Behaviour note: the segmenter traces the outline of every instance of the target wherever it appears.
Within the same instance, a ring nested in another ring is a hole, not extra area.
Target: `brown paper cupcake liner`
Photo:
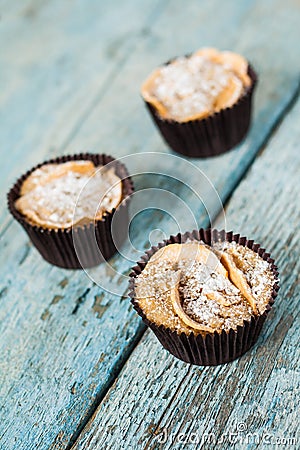
[[[197,365],[210,366],[218,365],[230,362],[239,357],[249,350],[256,342],[263,325],[277,295],[279,288],[278,272],[274,261],[266,251],[253,241],[232,232],[219,231],[214,229],[200,229],[199,231],[187,232],[182,235],[172,236],[167,240],[157,246],[153,246],[142,258],[132,270],[130,277],[130,290],[129,295],[134,308],[144,321],[153,331],[164,348],[176,357],[188,363]],[[220,334],[216,330],[214,334],[196,335],[193,332],[188,335],[184,333],[179,334],[172,330],[161,325],[159,326],[147,319],[135,296],[135,279],[142,271],[153,254],[160,248],[173,243],[183,243],[189,239],[202,241],[209,245],[213,242],[220,241],[234,241],[249,248],[260,255],[263,259],[270,263],[275,279],[273,291],[268,305],[264,313],[258,316],[253,316],[250,321],[244,321],[243,326],[238,326],[236,331],[232,329],[228,332],[223,330]]]
[[[162,119],[152,104],[144,100],[153,120],[165,141],[172,150],[185,156],[199,158],[204,158],[219,155],[231,149],[243,140],[246,135],[250,125],[251,120],[252,100],[253,93],[257,82],[257,76],[253,68],[249,64],[248,69],[248,74],[252,82],[249,88],[247,88],[243,96],[232,106],[221,110],[203,119],[197,119],[182,123],[169,119]],[[169,65],[172,61],[165,63]]]
[[[128,221],[128,207],[129,199],[133,191],[133,184],[131,179],[125,166],[108,155],[100,154],[80,153],[80,154],[58,157],[39,164],[34,167],[18,179],[7,195],[9,211],[13,216],[23,227],[34,245],[45,260],[52,264],[63,268],[72,269],[80,269],[93,267],[110,258],[116,252],[118,247],[125,239]],[[91,160],[96,166],[111,163],[114,168],[116,173],[122,180],[122,203],[115,209],[111,213],[107,212],[101,220],[94,221],[87,225],[66,229],[49,229],[31,224],[15,207],[15,202],[19,197],[22,184],[27,177],[35,170],[45,164],[53,163],[58,164],[73,160]],[[117,210],[118,216],[117,227],[113,237],[111,229],[113,217]]]

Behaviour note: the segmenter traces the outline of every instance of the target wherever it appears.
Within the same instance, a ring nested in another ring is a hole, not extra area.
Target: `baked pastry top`
[[[175,120],[179,122],[185,122],[197,119],[202,119],[234,104],[240,99],[251,84],[251,80],[248,74],[248,63],[241,55],[227,51],[221,52],[213,48],[203,48],[189,56],[176,58],[168,64],[156,69],[152,73],[142,85],[141,92],[144,99],[153,106],[161,118]]]
[[[106,169],[105,166],[95,166],[93,162],[88,160],[76,160],[57,164],[46,164],[35,170],[25,179],[21,187],[19,198],[15,201],[15,207],[31,224],[47,228],[64,229],[89,223],[95,220],[101,220],[106,212],[110,212],[120,204],[122,197],[122,182],[115,172],[113,168]]]
[[[179,333],[198,334],[236,330],[239,325],[243,326],[244,320],[249,321],[251,317],[263,314],[270,302],[275,280],[270,264],[253,251],[235,242],[223,242],[217,243],[210,247],[202,242],[194,241],[188,241],[183,244],[171,244],[163,247],[154,253],[141,273],[134,281],[136,301],[148,320],[159,326],[162,325]]]

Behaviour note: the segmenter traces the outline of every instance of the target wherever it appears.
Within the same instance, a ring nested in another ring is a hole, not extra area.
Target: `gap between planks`
[[[138,330],[132,344],[124,356],[124,357],[114,372],[115,377],[110,379],[99,396],[95,398],[95,400],[83,420],[79,424],[66,447],[66,450],[71,450],[72,446],[75,444],[83,430],[93,418],[95,413],[110,389],[117,380],[125,364],[140,342],[147,328],[141,321],[141,326]],[[240,178],[238,178],[231,192],[226,198],[224,202],[224,207],[225,209],[238,186],[243,179],[248,173],[256,159],[262,155],[266,149],[269,142],[278,132],[286,116],[292,109],[298,100],[300,92],[300,78],[298,85],[290,100],[280,114],[263,141],[255,155],[251,160]],[[174,397],[175,398],[180,387],[180,385],[169,402],[172,403]],[[146,445],[145,450],[147,449],[151,442],[151,439]],[[191,368],[190,368],[183,378],[186,378]],[[159,423],[158,423],[154,432],[159,429]],[[163,415],[160,420],[161,422],[163,419]],[[215,221],[215,220],[217,216],[212,220]]]
[[[80,127],[82,125],[81,123]]]
[[[284,339],[287,333],[291,326],[295,323],[296,316],[294,322],[291,313],[285,319],[283,324],[279,314],[277,314],[277,318],[273,323],[276,328],[271,331],[271,335],[275,336],[278,341],[278,346],[271,348],[267,354],[267,360],[262,366],[258,366],[256,375],[260,376],[264,371],[264,367],[267,366],[268,370],[264,379],[266,384],[270,378],[273,374],[273,369],[277,367],[278,361],[273,361],[276,355],[282,349],[287,345],[287,339]],[[260,358],[264,356],[264,352],[263,348],[263,344],[262,346],[254,348],[253,351],[257,353],[256,357],[259,361],[259,354]],[[168,407],[165,407],[163,413],[158,419],[159,424],[164,421],[164,418],[168,411]],[[230,414],[227,419],[222,425],[222,429],[224,428],[224,424],[232,424],[233,416],[234,415]],[[282,259],[285,252],[284,248],[282,248],[281,255],[277,255],[278,257],[278,262],[282,264]],[[282,276],[285,276],[285,290],[288,286],[288,280],[290,275],[285,275],[283,270]],[[239,363],[241,366],[241,370],[243,373],[243,367],[247,362],[247,358],[239,361]],[[155,435],[155,431],[151,431],[152,436],[147,443],[146,449],[152,443],[152,439]],[[282,136],[281,132],[282,128],[279,128],[274,134],[275,137],[280,135],[281,140]],[[288,122],[283,121],[283,127],[284,127],[283,131],[287,129]],[[294,280],[289,288],[293,290],[293,286],[296,286],[296,280]],[[270,330],[265,330],[265,336],[269,337]],[[180,384],[187,377],[188,372],[186,372]],[[175,393],[176,394],[172,395],[172,399],[176,398],[177,389]],[[279,148],[280,139],[279,143],[275,144],[277,147],[277,153]],[[290,238],[288,238],[284,245],[290,242]],[[235,212],[234,208],[231,213],[234,217]],[[270,236],[270,239],[274,240],[274,236]],[[268,146],[269,153],[270,155],[270,146]],[[296,304],[296,298],[294,298],[295,306]],[[295,117],[295,112],[292,111],[292,115],[293,113]],[[270,314],[274,315],[274,311]],[[276,223],[275,218],[273,223]],[[177,420],[177,416],[174,420],[175,421]],[[290,292],[288,291],[285,293],[287,294]],[[252,385],[252,389],[254,389],[253,384]],[[265,151],[262,149],[262,153]],[[260,172],[261,170],[261,164],[260,166]],[[273,214],[270,211],[269,214]],[[271,364],[272,360],[274,364]],[[168,400],[168,405],[170,403]],[[285,268],[288,270],[288,267]],[[210,388],[212,387],[210,384]],[[231,412],[233,412],[233,408]],[[79,443],[80,446],[80,440]],[[252,181],[253,183],[253,178]],[[273,319],[274,321],[274,316]],[[277,319],[277,324],[276,322]],[[235,388],[235,383],[234,386]],[[88,434],[88,429],[87,432]]]
[[[225,210],[230,199],[242,180],[247,174],[256,159],[261,156],[268,143],[281,125],[285,117],[293,107],[297,101],[300,94],[300,77],[298,84],[292,94],[290,99],[276,118],[258,149],[251,159],[243,172],[240,176],[236,178],[236,181],[231,190],[224,199],[223,204]],[[64,147],[70,144],[72,140],[86,120],[100,101],[105,92],[105,86],[102,86],[97,98],[97,101],[94,101],[90,107],[88,113],[84,114],[65,141],[60,147],[59,149],[60,153]],[[13,223],[13,219],[9,218],[1,230],[0,228],[0,239],[1,239]],[[111,78],[107,80],[108,83],[117,75],[119,71],[115,69]],[[218,211],[213,219],[214,221],[218,216],[219,212]],[[123,59],[123,65],[126,61],[127,54]]]
[[[119,375],[126,362],[135,349],[139,343],[144,334],[147,329],[146,325],[142,321],[137,330],[133,339],[128,347],[128,351],[124,352],[121,359],[118,364],[113,370],[111,378],[107,382],[103,389],[96,397],[88,411],[86,413],[83,419],[79,424],[74,432],[64,450],[70,450],[76,442],[82,432],[92,419],[98,408],[101,403],[118,378]]]
[[[273,124],[270,128],[264,139],[259,147],[257,152],[253,156],[249,162],[248,166],[246,166],[244,172],[240,176],[236,178],[236,181],[232,189],[225,198],[223,204],[224,209],[226,212],[226,208],[231,198],[243,179],[246,177],[256,159],[260,157],[264,152],[268,144],[273,137],[275,135],[282,124],[286,116],[293,108],[297,102],[299,98],[300,92],[300,77],[297,85],[289,101],[285,106],[277,117]],[[217,213],[213,221],[214,223],[219,217]]]

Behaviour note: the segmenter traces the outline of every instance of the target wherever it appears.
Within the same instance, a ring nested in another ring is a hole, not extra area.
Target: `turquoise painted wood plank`
[[[70,438],[89,416],[140,336],[141,330],[139,321],[125,302],[105,294],[81,274],[72,274],[52,268],[40,260],[15,223],[6,229],[1,244],[1,258],[3,254],[2,314],[3,322],[6,326],[2,367],[7,376],[1,394],[5,400],[7,411],[13,405],[3,425],[5,444],[12,445],[7,436],[22,436],[25,448],[43,447],[48,449],[49,442],[58,447],[66,445]],[[121,156],[133,150],[166,150],[146,116],[142,116],[142,104],[135,89],[151,66],[174,54],[175,43],[169,39],[171,30],[177,30],[180,23],[187,23],[189,17],[193,18],[185,34],[185,40],[176,37],[176,53],[184,52],[203,44],[225,45],[225,40],[215,33],[209,22],[218,5],[221,14],[215,20],[216,29],[228,29],[226,46],[239,48],[237,24],[241,23],[249,35],[263,9],[256,3],[231,4],[225,8],[217,2],[203,2],[202,7],[191,1],[183,11],[180,2],[172,2],[166,9],[137,39],[137,50],[132,49],[129,60],[124,60],[121,70],[117,72],[108,92],[104,92],[86,112],[83,108],[72,108],[67,117],[76,126],[66,139],[64,132],[66,119],[53,126],[53,135],[49,136],[49,122],[37,130],[37,120],[33,133],[25,126],[24,154],[29,161],[57,153],[66,141],[71,140],[65,151],[86,149],[88,145],[95,151],[108,151]],[[255,135],[250,135],[245,146],[219,161],[217,169],[216,160],[197,164],[215,175],[222,196],[227,195],[252,159],[270,128],[286,108],[295,91],[297,82],[297,70],[287,64],[289,57],[283,52],[287,60],[279,62],[270,84],[265,82],[265,89],[261,91]],[[111,265],[120,272],[116,277],[102,268],[98,268],[98,276],[107,278],[126,295],[126,284],[119,274],[127,272],[130,264],[119,258],[114,258]],[[140,248],[147,245],[148,235],[145,230],[151,231],[155,221],[145,223],[141,220],[143,227],[135,237],[135,241]],[[296,33],[297,8],[293,7],[294,19],[282,23],[283,29],[289,29],[291,36]],[[272,18],[259,45],[268,45],[271,30],[277,20]],[[14,356],[13,379],[9,381],[10,364],[5,355],[9,354]],[[46,143],[38,153],[29,153],[40,138]],[[268,67],[263,65],[265,59],[259,58],[260,71],[267,72]],[[56,105],[49,104],[50,114],[56,106],[60,111],[60,99],[58,95]],[[58,285],[67,281],[64,298]],[[48,152],[53,137],[59,145]],[[166,232],[173,231],[170,223],[164,220]],[[14,166],[15,173],[25,165],[23,160],[19,168],[17,160]],[[290,41],[285,44],[278,38],[277,45],[283,49]],[[90,85],[89,95],[95,95],[94,84]],[[170,170],[181,172],[174,163]],[[286,83],[287,89],[281,89],[282,80]],[[147,53],[147,67],[142,56]],[[203,209],[199,208],[199,217],[203,217]],[[9,179],[14,175],[10,172],[6,174]],[[245,55],[249,51],[245,41]],[[196,206],[189,197],[186,201]],[[79,65],[78,55],[73,59]],[[160,14],[157,6],[153,13]],[[71,314],[79,304],[76,314]],[[246,21],[250,11],[250,22]],[[33,286],[33,279],[39,281]]]
[[[294,59],[294,52],[300,53],[299,49],[294,48],[295,38],[298,34],[298,25],[300,18],[300,7],[292,1],[287,5],[280,2],[276,3],[268,1],[234,2],[202,2],[202,7],[196,2],[189,2],[183,9],[181,2],[172,1],[152,28],[149,39],[145,39],[131,54],[119,75],[111,86],[111,90],[96,107],[74,136],[70,145],[65,148],[66,153],[75,147],[81,148],[85,145],[95,151],[99,148],[109,148],[111,153],[122,156],[128,154],[149,151],[156,151],[170,153],[155,129],[137,93],[137,88],[152,68],[176,54],[183,54],[202,45],[213,45],[223,48],[230,48],[240,52],[247,56],[259,73],[259,82],[256,94],[253,126],[247,139],[236,150],[216,158],[192,162],[207,175],[217,189],[222,201],[226,200],[253,160],[275,125],[284,114],[299,87],[300,73],[299,55]],[[200,180],[197,187],[209,203],[209,195],[205,186]],[[213,215],[218,212],[218,204],[211,204],[209,209]],[[274,58],[274,45],[285,59]],[[182,33],[173,33],[173,30],[184,30],[184,38]],[[269,14],[271,8],[274,14]],[[283,32],[285,39],[281,38]],[[218,15],[213,13],[218,10]]]
[[[0,80],[2,88],[0,95],[0,138],[2,159],[0,185],[1,198],[10,183],[18,176],[37,162],[54,155],[60,154],[80,123],[108,89],[109,85],[122,66],[126,57],[138,43],[144,39],[144,29],[149,26],[164,6],[159,0],[154,1],[144,0],[142,9],[137,0],[128,0],[124,2],[90,2],[88,6],[81,0],[71,2],[57,0],[50,2],[20,2],[17,11],[6,12],[6,8],[1,9],[0,46]],[[84,147],[73,147],[72,152],[82,150]],[[3,223],[3,206],[0,213],[0,222]],[[130,16],[130,21],[122,19]]]
[[[1,265],[6,267],[6,274],[2,273],[0,294],[1,300],[6,296],[1,313],[2,340],[1,369],[1,402],[3,418],[6,412],[8,404],[11,400],[11,421],[18,426],[15,430],[3,423],[0,433],[9,435],[10,442],[5,439],[5,447],[34,448],[39,444],[36,435],[42,435],[43,444],[46,449],[57,434],[57,443],[67,442],[70,435],[84,416],[99,393],[99,382],[104,390],[105,385],[124,358],[134,342],[131,338],[133,333],[138,339],[140,324],[131,322],[125,325],[126,314],[123,309],[119,322],[123,325],[121,331],[117,325],[117,341],[114,352],[105,352],[112,361],[108,362],[99,348],[105,350],[106,335],[96,339],[98,348],[93,365],[95,371],[83,368],[78,378],[79,368],[67,362],[68,356],[72,358],[74,353],[78,354],[82,345],[86,347],[85,356],[90,364],[88,348],[92,335],[86,336],[85,329],[87,322],[85,313],[81,319],[74,312],[75,307],[87,299],[87,289],[93,287],[84,274],[76,273],[75,282],[71,284],[72,274],[50,267],[38,258],[35,252],[31,256],[31,247],[24,236],[14,224],[1,242]],[[74,90],[82,83],[82,79],[90,82],[89,88],[93,96],[97,95],[105,78],[102,73],[111,60],[116,66],[129,48],[121,48],[126,39],[123,35],[126,26],[132,43],[138,38],[139,31],[158,11],[156,2],[145,2],[142,9],[137,10],[135,2],[127,2],[127,6],[123,7],[122,13],[134,17],[130,24],[115,26],[120,17],[119,8],[120,4],[112,4],[110,14],[103,17],[104,31],[99,17],[94,25],[93,34],[88,37],[85,24],[89,24],[91,17],[97,16],[96,11],[91,11],[88,17],[78,19],[80,11],[76,10],[70,21],[79,20],[83,29],[81,33],[75,33],[68,39],[76,38],[81,47],[72,62],[73,68],[64,73],[66,79],[84,63],[81,57],[83,45],[96,39],[89,62],[100,60],[102,65],[94,64],[91,70],[93,81],[79,74],[78,79],[70,78]],[[22,150],[19,142],[18,152],[22,151],[27,160],[21,160],[23,170],[28,167],[28,162],[33,155],[42,159],[50,148],[32,150],[38,137],[38,130],[42,128],[34,122],[34,132],[30,127],[32,117],[24,126],[25,137]],[[95,336],[99,331],[101,319],[112,300],[107,297],[102,299],[103,292],[91,292],[89,311],[95,323]],[[31,85],[29,75],[23,84],[33,89],[28,91],[21,86],[16,101],[21,105],[25,98],[31,109],[30,97],[39,91],[49,87],[41,84],[35,92],[35,79]],[[51,306],[56,305],[64,299],[64,289],[68,285],[67,303],[70,308],[66,315],[61,309],[56,318],[52,317]],[[49,102],[44,109],[53,118],[57,115],[56,107],[63,99],[64,92],[59,91],[55,93],[55,103]],[[68,319],[57,333],[52,345],[47,344],[52,338],[47,321],[56,326],[62,313]],[[41,361],[48,358],[47,346],[56,360],[57,348],[65,348],[58,366],[53,365],[53,359],[49,366]],[[89,378],[90,394],[86,390],[86,397],[74,402],[74,395],[85,382],[85,378]],[[39,73],[40,81],[47,74],[48,66],[35,60],[36,69]],[[71,318],[76,328],[73,337],[78,343],[68,341],[68,333],[72,334]],[[39,124],[43,122],[44,132],[48,133],[52,125],[51,119],[46,123],[39,119]],[[50,397],[34,408],[35,399],[41,395]],[[32,404],[27,410],[31,410],[30,416],[25,416],[22,410],[29,400]],[[107,367],[100,378],[96,369],[97,365]],[[77,120],[85,113],[83,104],[75,119]],[[22,272],[19,278],[19,283],[15,283],[16,273],[19,268]],[[36,291],[30,289],[35,278],[41,282],[36,284]],[[17,152],[14,157],[16,165],[15,169],[20,170]],[[51,92],[56,82],[54,77],[49,82]],[[30,59],[24,71],[33,70]],[[1,122],[3,132],[9,134],[6,128],[7,123]],[[27,37],[35,42],[37,36],[33,33]],[[71,52],[75,49],[69,42],[66,50]],[[68,417],[75,404],[78,411]],[[47,25],[47,13],[40,27]],[[52,422],[56,424],[49,432],[48,425]],[[11,135],[15,138],[13,125],[10,129]],[[53,56],[53,63],[59,56],[59,52]],[[52,72],[59,76],[56,65]],[[113,328],[113,324],[106,323],[107,329]],[[51,142],[51,137],[47,136],[47,147]],[[58,417],[63,408],[65,417]],[[66,374],[63,384],[58,381]],[[21,268],[27,258],[26,269]],[[20,424],[14,421],[21,417]],[[18,119],[23,127],[21,115]],[[16,240],[14,236],[19,236],[22,240]],[[13,388],[18,399],[14,399]],[[33,372],[37,376],[33,382]],[[56,10],[54,17],[61,12]],[[115,303],[116,312],[120,309]],[[44,377],[45,385],[40,384]],[[97,381],[91,384],[93,377]],[[41,279],[41,268],[44,275]],[[54,54],[56,50],[55,44],[53,50]],[[82,99],[85,93],[81,91]],[[6,105],[10,110],[12,105]],[[87,327],[89,335],[91,328]],[[53,392],[54,396],[48,394]]]
[[[90,119],[88,111],[82,111],[81,104],[88,109],[95,99],[94,85],[103,71],[103,66],[95,67],[97,59],[94,52],[87,48],[86,65],[91,72],[89,82],[82,85],[81,79],[88,76],[78,70],[74,60],[82,51],[72,47],[71,57],[67,51],[65,57],[71,59],[69,66],[65,70],[55,65],[51,78],[61,75],[60,79],[65,88],[71,83],[66,95],[52,106],[51,124],[45,123],[50,113],[47,109],[42,118],[34,121],[34,129],[27,134],[28,138],[20,145],[21,139],[17,139],[18,152],[14,152],[15,161],[20,154],[30,153],[27,162],[8,164],[5,178],[11,181],[22,171],[38,160],[46,156],[86,149],[96,151],[107,149],[117,155],[147,149],[164,151],[165,147],[155,131],[137,94],[137,87],[152,67],[176,53],[184,53],[201,45],[213,45],[233,48],[244,53],[254,64],[262,76],[257,97],[261,99],[257,106],[257,123],[259,127],[253,135],[256,141],[250,150],[247,145],[241,152],[241,160],[248,162],[253,158],[252,148],[256,148],[263,134],[260,130],[270,127],[282,112],[296,89],[300,70],[294,64],[298,60],[297,47],[291,52],[287,52],[286,48],[292,48],[297,30],[299,14],[297,6],[291,3],[289,21],[285,16],[285,6],[280,2],[275,5],[276,15],[268,15],[268,9],[275,7],[268,2],[227,2],[226,6],[217,2],[203,2],[201,6],[196,2],[191,2],[181,11],[182,6],[180,2],[172,2],[160,20],[153,20],[153,27],[143,28],[140,36],[133,36],[138,48],[131,52],[131,58],[118,70],[119,60],[116,65],[116,82],[110,84]],[[10,138],[24,121],[28,108],[28,100],[23,115],[17,123],[7,124],[4,128]],[[256,17],[264,17],[265,26],[260,23],[261,28],[251,37],[253,22],[257,28]],[[285,57],[273,60],[274,53],[272,47],[275,38],[278,52]],[[103,42],[92,28],[90,39],[97,42]],[[185,34],[178,33],[170,39],[173,29],[184,28]],[[209,172],[210,162],[204,162],[199,165]],[[217,180],[220,176],[213,170],[208,174]],[[51,89],[46,91],[51,101],[53,86],[50,82]],[[116,16],[108,30],[115,30]],[[279,21],[281,25],[281,33],[275,33]],[[29,109],[37,110],[36,105],[29,103]],[[285,40],[279,39],[282,32],[287,36]],[[47,84],[40,86],[39,91],[47,88]],[[107,73],[107,78],[110,82],[111,73]],[[240,161],[233,157],[238,167]],[[273,71],[270,82],[270,66]],[[80,99],[75,94],[79,89]],[[104,40],[107,32],[104,28]],[[71,144],[65,145],[71,138]],[[219,15],[213,14],[218,9]],[[63,50],[58,56],[63,57]],[[40,122],[44,124],[42,131]],[[224,166],[222,158],[220,166]],[[75,76],[74,86],[72,80]],[[27,123],[24,128],[28,130]]]
[[[299,126],[300,102],[299,100],[260,157],[253,164],[250,171],[233,194],[226,211],[228,227],[263,243],[275,256],[279,266],[281,281],[281,291],[256,346],[239,360],[222,366],[208,368],[191,366],[177,360],[165,351],[150,330],[145,336],[129,358],[116,382],[109,391],[92,419],[72,449],[81,449],[124,448],[128,449],[231,448],[247,449],[254,448],[278,448],[283,444],[291,448],[299,448],[299,416],[298,412],[300,384],[299,369],[300,354],[299,345],[299,268],[300,235],[299,224],[300,211],[298,200],[300,193],[299,177],[300,159],[298,148],[300,135]]]

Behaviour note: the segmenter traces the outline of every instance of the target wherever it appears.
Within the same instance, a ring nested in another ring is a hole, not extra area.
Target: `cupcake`
[[[239,143],[245,136],[249,127],[251,115],[251,103],[253,91],[256,83],[256,74],[244,57],[238,54],[226,51],[222,52],[212,48],[204,48],[190,55],[176,58],[153,71],[143,84],[141,89],[141,93],[154,121],[166,142],[173,150],[186,156],[195,157],[207,157],[216,155],[227,151]]]
[[[163,346],[176,357],[188,363],[199,365],[217,365],[232,361],[246,352],[256,341],[265,320],[279,289],[277,269],[269,254],[257,244],[243,237],[222,231],[201,230],[174,236],[148,251],[131,273],[130,288],[130,297],[135,309],[147,325],[152,329]]]
[[[87,153],[53,159],[38,165],[24,175],[17,181],[8,194],[8,206],[11,213],[17,221],[21,224],[40,253],[49,263],[65,268],[75,269],[92,267],[111,257],[123,240],[128,220],[128,200],[133,190],[132,182],[125,167],[108,155],[96,155]],[[117,210],[118,216],[114,224],[117,228],[113,237],[111,227],[113,217]]]

